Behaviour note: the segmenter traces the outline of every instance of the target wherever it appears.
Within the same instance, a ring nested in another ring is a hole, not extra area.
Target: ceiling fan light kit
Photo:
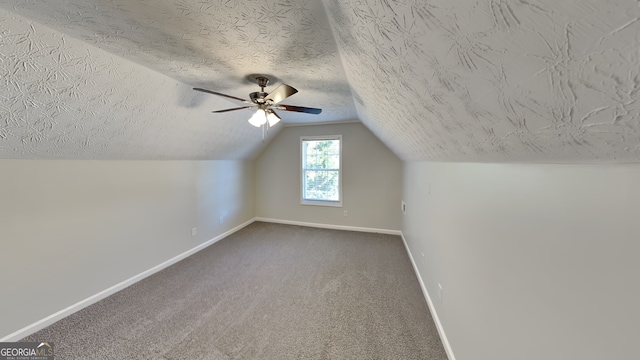
[[[272,127],[282,120],[274,110],[274,109],[312,114],[320,114],[322,110],[318,108],[313,108],[280,104],[279,103],[283,100],[298,92],[298,90],[286,84],[282,84],[270,93],[265,93],[264,88],[269,84],[269,78],[262,76],[257,76],[256,80],[261,90],[258,92],[253,92],[249,94],[250,100],[243,99],[238,97],[232,96],[201,88],[194,88],[194,90],[228,98],[252,105],[213,111],[213,113],[219,113],[257,107],[257,111],[247,120],[250,124],[256,127],[260,127],[266,124],[270,127]]]
[[[275,126],[280,120],[280,118],[272,112],[268,112],[262,109],[258,109],[248,121],[252,126],[259,127],[268,123],[269,127]]]

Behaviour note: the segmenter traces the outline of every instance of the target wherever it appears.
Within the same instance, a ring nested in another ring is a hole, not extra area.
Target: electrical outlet
[[[406,203],[403,201],[401,201],[401,210],[403,214],[406,214]]]
[[[344,217],[347,217],[348,216],[348,212],[346,209],[344,212]]]
[[[220,216],[219,219],[219,223],[222,224],[223,224],[224,220],[224,216]]]
[[[196,236],[197,234],[197,227],[193,227],[191,230],[191,234],[192,236]]]

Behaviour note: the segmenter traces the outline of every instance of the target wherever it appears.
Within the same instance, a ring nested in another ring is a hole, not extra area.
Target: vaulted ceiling
[[[267,93],[283,82],[300,90],[284,103],[323,108],[321,115],[280,111],[284,124],[348,121],[358,119],[404,160],[546,162],[640,162],[640,2],[629,0],[592,1],[466,0],[302,0],[4,0],[0,12],[0,158],[91,159],[235,159],[255,156],[283,125],[272,127],[263,142],[261,130],[248,125],[249,109],[213,115],[210,111],[243,105],[232,100],[192,91],[191,87],[201,87],[244,98],[258,89],[252,76],[262,74],[272,78]]]

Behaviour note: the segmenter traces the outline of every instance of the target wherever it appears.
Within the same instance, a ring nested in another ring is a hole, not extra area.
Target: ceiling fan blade
[[[298,90],[286,84],[282,84],[277,88],[266,96],[264,99],[267,100],[272,100],[274,105],[290,96],[298,92]]]
[[[212,91],[206,89],[198,88],[193,88],[193,90],[194,90],[207,93],[225,97],[229,98],[243,102],[247,103],[251,103],[251,101],[237,97],[220,93]]]
[[[253,107],[257,105],[250,105],[252,106],[248,106],[233,108],[220,110],[212,111],[212,113],[220,113],[237,110],[252,108]]]
[[[275,107],[275,108],[281,110],[291,111],[298,112],[313,114],[320,114],[322,111],[322,109],[297,106],[296,106],[280,104]]]

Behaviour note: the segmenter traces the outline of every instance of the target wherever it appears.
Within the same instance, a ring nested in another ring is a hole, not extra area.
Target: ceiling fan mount
[[[264,89],[268,84],[270,79],[264,76],[258,76],[255,78],[258,82],[258,86],[262,88],[262,91],[264,91]]]
[[[214,113],[219,113],[244,109],[257,108],[257,112],[248,121],[253,125],[259,127],[265,124],[272,126],[279,122],[280,118],[274,109],[312,114],[320,114],[322,110],[318,108],[313,108],[280,104],[281,101],[298,92],[298,90],[286,84],[282,84],[270,93],[264,91],[265,87],[269,84],[269,78],[262,76],[256,76],[255,78],[261,90],[258,92],[253,92],[249,94],[250,100],[243,99],[238,97],[232,96],[201,88],[194,88],[194,90],[225,97],[251,105],[234,108],[212,111]]]

